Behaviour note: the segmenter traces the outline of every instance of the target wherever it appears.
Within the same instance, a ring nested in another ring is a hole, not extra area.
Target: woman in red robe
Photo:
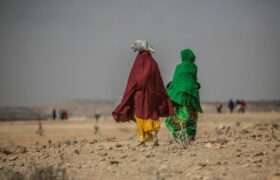
[[[112,114],[114,118],[117,122],[124,122],[132,120],[136,121],[139,139],[140,139],[140,144],[144,144],[146,142],[150,140],[154,140],[154,145],[158,145],[158,139],[157,135],[160,128],[160,117],[167,117],[174,114],[172,104],[167,95],[160,73],[158,65],[150,53],[154,51],[153,50],[146,41],[138,40],[133,44],[132,48],[138,52],[130,73],[125,91],[121,102],[115,109]]]

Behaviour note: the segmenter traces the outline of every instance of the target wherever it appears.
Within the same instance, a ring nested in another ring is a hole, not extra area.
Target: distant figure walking
[[[234,113],[233,112],[235,108],[235,104],[233,100],[231,98],[228,103],[228,106],[230,113]]]
[[[238,100],[237,99],[236,104],[238,108],[237,109],[239,113],[245,113],[247,105],[246,101],[244,100]]]
[[[68,113],[65,109],[63,113],[63,118],[64,120],[68,120]]]
[[[52,112],[52,116],[53,120],[56,120],[57,116],[57,112],[56,109],[53,109]]]
[[[172,104],[167,95],[161,76],[159,68],[157,63],[152,56],[153,50],[147,41],[143,40],[137,40],[132,44],[132,49],[138,53],[135,60],[129,75],[126,88],[122,99],[120,104],[116,107],[112,114],[114,118],[117,122],[124,122],[132,120],[136,121],[140,143],[139,145],[144,145],[148,141],[152,140],[154,145],[158,145],[158,132],[160,128],[160,117],[166,117],[174,114]]]
[[[200,85],[197,79],[197,66],[195,63],[195,54],[189,49],[185,49],[181,51],[181,60],[182,62],[177,65],[174,73],[172,81],[168,84],[167,89],[168,95],[172,101],[175,107],[175,115],[168,117],[165,121],[166,127],[171,133],[176,142],[182,143],[184,145],[192,140],[195,140],[196,135],[197,125],[198,113],[202,113],[202,109],[200,104],[200,100],[199,93]]]
[[[63,110],[60,110],[59,113],[59,119],[62,120],[63,120]]]
[[[222,113],[223,105],[222,103],[218,103],[216,106],[216,109],[217,113]]]
[[[68,112],[65,110],[60,110],[59,115],[60,119],[63,120],[67,120],[68,118]]]

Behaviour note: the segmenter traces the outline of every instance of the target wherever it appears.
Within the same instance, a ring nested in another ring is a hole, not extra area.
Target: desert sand
[[[198,122],[198,133],[196,141],[184,149],[172,141],[163,123],[159,134],[160,145],[155,147],[150,144],[143,146],[138,146],[135,123],[115,123],[111,117],[104,117],[100,119],[98,125],[99,129],[98,134],[94,133],[95,122],[93,119],[83,120],[76,118],[65,121],[42,121],[42,136],[38,135],[38,121],[18,122],[0,122],[0,179],[5,177],[5,170],[9,169],[23,175],[28,175],[33,167],[58,167],[65,170],[68,179],[93,180],[109,180],[113,179],[128,180],[175,180],[179,179],[194,180],[273,180],[280,179],[280,112],[265,112],[267,113],[224,114],[206,113],[201,115]]]

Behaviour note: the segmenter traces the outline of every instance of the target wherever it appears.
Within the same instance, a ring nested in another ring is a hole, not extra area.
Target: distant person
[[[67,120],[68,118],[68,112],[67,111],[63,109],[64,110],[60,110],[59,115],[61,120]]]
[[[197,129],[197,125],[198,113],[202,113],[202,109],[201,107],[199,93],[200,85],[197,79],[197,66],[195,63],[195,55],[191,49],[185,49],[181,51],[181,62],[177,65],[171,82],[167,85],[167,89],[168,95],[173,103],[175,107],[175,115],[169,116],[165,121],[166,127],[171,133],[176,142],[178,142],[177,139],[181,140],[182,135],[181,133],[180,137],[177,136],[178,132],[184,133],[183,137],[188,137],[184,140],[195,140]]]
[[[133,43],[132,48],[135,52],[138,52],[138,54],[131,69],[124,94],[120,104],[118,105],[112,113],[114,119],[118,122],[126,122],[131,120],[135,120],[137,126],[140,143],[139,145],[144,145],[148,141],[152,140],[154,145],[158,145],[158,132],[160,128],[160,117],[166,117],[171,115],[174,113],[173,109],[172,104],[167,95],[165,89],[157,62],[153,58],[151,53],[154,52],[150,45],[147,41],[143,40],[138,40]]]
[[[64,110],[63,113],[63,118],[64,120],[68,120],[68,111]]]
[[[59,116],[60,120],[63,120],[63,110],[60,110],[59,112]]]
[[[228,103],[228,107],[231,114],[233,112],[235,108],[235,104],[233,100],[231,98]]]
[[[218,103],[216,106],[216,109],[217,113],[220,113],[218,114],[222,113],[223,105],[222,103]]]
[[[237,100],[236,103],[238,107],[239,108],[237,108],[239,113],[245,113],[247,105],[246,101],[244,100]]]
[[[56,120],[57,116],[57,112],[56,109],[53,109],[52,112],[52,116],[53,120]]]

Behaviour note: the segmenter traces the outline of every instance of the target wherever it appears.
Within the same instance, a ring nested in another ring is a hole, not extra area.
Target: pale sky
[[[202,101],[217,100],[226,100],[230,98],[242,98],[251,100],[268,99],[280,99],[280,78],[279,74],[280,62],[280,0],[275,0],[78,0],[0,0],[0,106],[11,105],[35,105],[53,103],[61,100],[74,99],[117,99],[122,95],[135,54],[130,48],[130,44],[137,39],[148,39],[156,50],[154,57],[158,61],[165,84],[171,79],[176,64],[180,62],[179,51],[185,48],[192,48],[196,54],[199,71],[199,80],[202,86],[201,97]]]

